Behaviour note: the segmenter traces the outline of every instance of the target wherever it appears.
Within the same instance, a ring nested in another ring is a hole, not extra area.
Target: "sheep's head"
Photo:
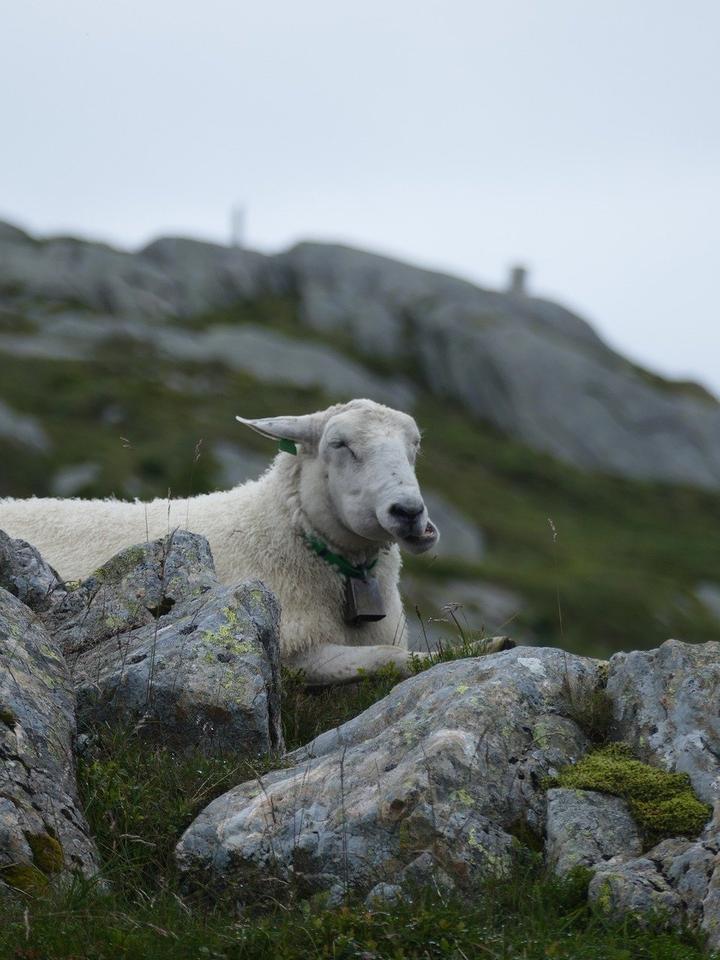
[[[302,507],[315,531],[328,540],[350,550],[366,550],[369,546],[394,540],[412,553],[421,553],[436,545],[439,534],[428,516],[415,473],[415,461],[420,445],[420,434],[413,417],[369,400],[355,400],[314,414],[253,420],[237,419],[266,436],[294,442],[298,446],[300,498]]]

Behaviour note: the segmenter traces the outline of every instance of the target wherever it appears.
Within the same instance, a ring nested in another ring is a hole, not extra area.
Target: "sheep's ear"
[[[315,413],[299,416],[286,416],[258,419],[246,419],[236,415],[236,420],[262,435],[289,444],[284,448],[290,453],[289,446],[293,443],[299,443],[307,445],[313,445],[319,441],[322,431],[322,420]]]

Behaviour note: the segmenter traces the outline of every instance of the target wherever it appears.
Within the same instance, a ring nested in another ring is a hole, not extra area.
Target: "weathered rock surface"
[[[75,718],[75,699],[71,677],[58,648],[31,609],[0,587],[0,892],[10,887],[33,893],[72,872],[92,875],[97,870],[97,855],[83,815],[78,807],[74,760]]]
[[[544,300],[483,289],[468,282],[339,245],[304,243],[274,257],[180,238],[163,238],[134,254],[70,238],[51,238],[39,243],[17,229],[0,224],[0,287],[43,327],[35,333],[0,334],[0,353],[87,359],[100,335],[156,339],[171,356],[213,358],[255,372],[263,379],[324,387],[344,400],[349,390],[373,393],[398,405],[410,404],[417,386],[377,375],[368,365],[333,348],[338,339],[352,344],[356,355],[398,366],[412,364],[414,380],[435,395],[455,399],[470,412],[530,446],[583,468],[717,489],[720,485],[720,404],[698,386],[664,382],[611,350],[584,321],[559,305]],[[307,344],[269,329],[224,327],[208,323],[206,331],[183,330],[173,319],[210,312],[251,299],[279,295],[297,301],[299,326],[329,336],[329,344]],[[95,315],[89,323],[78,311],[59,322],[55,312],[44,325],[36,301],[80,302]]]
[[[216,750],[229,749],[254,755],[282,748],[279,693],[279,608],[272,594],[257,580],[226,588],[218,584],[208,543],[202,536],[177,531],[163,539],[127,549],[109,561],[56,605],[47,618],[54,635],[61,641],[72,667],[78,697],[78,717],[83,730],[99,723],[138,725],[144,734],[181,745],[202,745]]]
[[[615,734],[630,745],[640,758],[669,770],[687,773],[699,798],[710,804],[720,801],[720,643],[712,642],[696,645],[669,639],[657,649],[615,654],[610,661],[607,691],[613,702]]]
[[[4,438],[23,445],[33,450],[44,452],[50,449],[51,443],[41,424],[33,417],[19,413],[7,405],[4,401],[0,400],[0,438]]]
[[[640,857],[627,860],[618,859],[598,866],[589,885],[589,898],[606,912],[630,914],[642,920],[651,915],[660,915],[671,925],[690,923],[697,925],[708,935],[708,947],[713,951],[720,947],[720,833],[709,829],[701,840],[691,841],[681,838],[663,841]]]
[[[183,870],[211,882],[241,888],[259,871],[297,881],[306,892],[325,890],[336,896],[348,885],[368,892],[379,883],[398,884],[436,874],[447,883],[461,886],[481,870],[497,870],[509,861],[514,835],[542,834],[545,820],[544,776],[579,758],[589,745],[583,731],[568,715],[567,684],[579,692],[599,684],[599,662],[566,655],[556,649],[520,649],[482,658],[444,663],[397,686],[386,698],[336,730],[329,731],[289,757],[294,765],[233,789],[206,808],[181,839],[176,855]]]
[[[561,788],[555,788],[547,791],[546,854],[548,863],[558,874],[563,875],[578,866],[588,867],[618,855],[638,856],[642,849],[640,834],[625,802],[620,798],[596,792]]]
[[[72,665],[80,653],[142,626],[154,626],[181,601],[201,597],[217,586],[213,560],[207,541],[202,537],[182,531],[175,531],[163,539],[133,546],[117,554],[85,580],[67,593],[45,618],[48,627]]]
[[[22,540],[9,537],[4,531],[0,530],[0,586],[36,612],[43,612],[48,610],[66,594],[57,572],[45,562],[36,548]]]
[[[431,490],[425,490],[424,499],[430,515],[442,532],[441,538],[433,552],[436,556],[462,560],[469,563],[479,563],[485,556],[485,538],[478,526],[460,510],[438,493]]]

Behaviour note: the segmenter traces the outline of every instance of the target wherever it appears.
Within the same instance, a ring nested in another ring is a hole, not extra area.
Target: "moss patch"
[[[64,857],[62,845],[57,839],[46,833],[32,834],[26,832],[26,838],[33,854],[33,858],[37,867],[48,875],[56,873],[63,869]]]
[[[11,708],[0,705],[0,722],[12,730],[18,721]]]
[[[590,753],[576,764],[562,769],[549,785],[561,787],[598,791],[621,797],[626,801],[648,847],[666,838],[682,836],[693,837],[700,833],[710,816],[712,808],[696,799],[687,774],[672,774],[635,759],[626,744],[614,743]]]
[[[46,890],[48,883],[46,875],[32,864],[14,864],[0,868],[0,880],[15,889],[31,895],[38,895]]]

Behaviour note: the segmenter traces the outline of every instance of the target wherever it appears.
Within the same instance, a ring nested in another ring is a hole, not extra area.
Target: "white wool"
[[[150,502],[40,498],[0,500],[0,530],[32,543],[65,580],[83,579],[120,550],[137,543],[158,538],[180,527],[207,537],[221,582],[231,584],[250,578],[259,578],[278,596],[281,607],[281,651],[284,659],[328,645],[394,647],[398,655],[407,648],[406,626],[398,586],[401,563],[399,547],[390,537],[380,546],[377,563],[372,572],[378,583],[386,615],[382,620],[357,626],[345,623],[343,616],[345,580],[339,571],[309,549],[303,532],[312,532],[301,496],[302,457],[280,452],[262,478],[226,491],[177,500],[157,499]],[[345,426],[353,422],[345,410],[362,417],[366,432],[369,410],[378,418],[386,438],[390,414],[415,426],[411,418],[364,400],[313,415],[321,418],[320,433],[334,412],[345,412]],[[330,547],[354,563],[364,563],[373,552],[358,550],[360,543],[370,546],[365,540],[343,542],[324,538]],[[377,668],[382,658],[364,663],[356,657],[327,680],[340,683],[359,668]],[[317,663],[295,659],[312,674],[318,667]],[[386,652],[384,662],[402,662]],[[406,491],[410,482],[405,476],[401,484]],[[313,498],[324,493],[314,489]]]

